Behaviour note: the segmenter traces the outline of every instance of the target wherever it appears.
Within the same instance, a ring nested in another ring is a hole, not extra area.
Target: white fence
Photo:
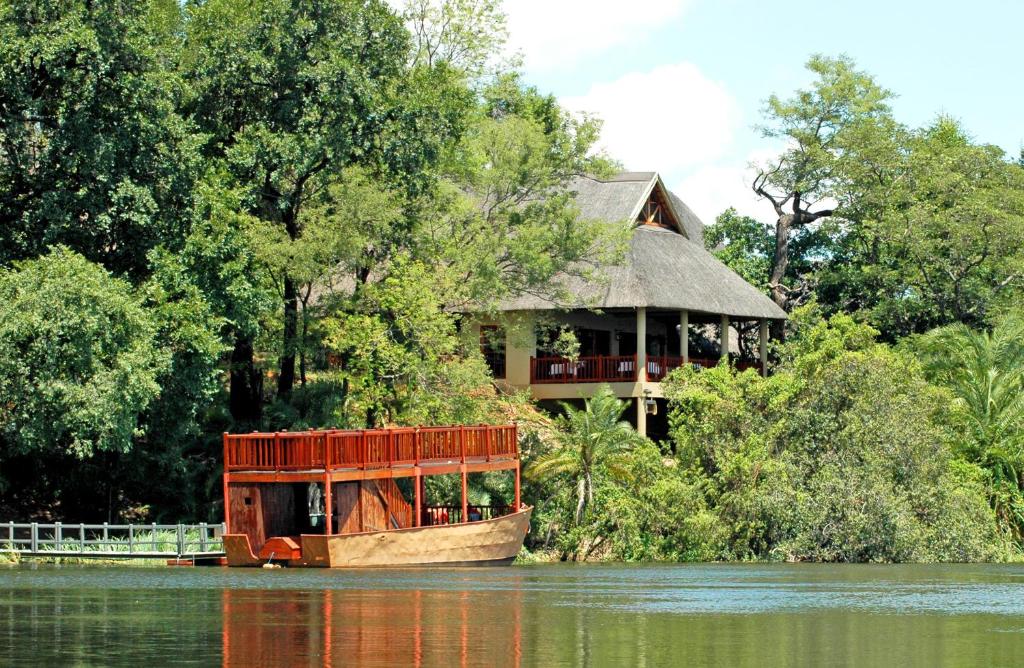
[[[223,556],[223,524],[117,524],[21,523],[9,522],[0,524],[0,553],[42,557],[71,557],[112,559],[121,558],[180,558],[189,559]]]

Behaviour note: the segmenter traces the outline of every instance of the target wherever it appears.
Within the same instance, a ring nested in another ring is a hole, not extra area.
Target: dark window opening
[[[495,325],[487,325],[480,328],[480,346],[481,352],[494,378],[503,380],[506,376],[506,343],[504,330]]]

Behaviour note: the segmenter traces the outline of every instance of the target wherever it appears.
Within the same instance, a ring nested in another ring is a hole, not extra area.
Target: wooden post
[[[759,355],[760,359],[762,376],[767,376],[768,350],[768,336],[769,332],[767,319],[759,319]]]
[[[637,309],[636,334],[637,381],[642,383],[647,380],[647,362],[646,339],[647,324],[646,320],[646,308],[641,307]]]
[[[30,543],[31,551],[32,553],[36,553],[39,551],[38,540],[38,523],[34,522],[31,525]]]
[[[729,354],[729,325],[730,321],[728,315],[722,313],[721,318],[720,348],[721,347],[720,355],[722,360],[728,360]]]
[[[325,531],[326,535],[333,535],[333,512],[332,489],[331,477],[329,471],[325,473],[325,492],[324,496],[325,502]]]
[[[514,494],[514,512],[518,512],[521,505],[521,475],[520,466],[517,465],[515,471]]]
[[[688,310],[682,310],[680,313],[680,352],[684,365],[688,364],[689,360],[688,335],[689,329],[689,314]]]
[[[414,512],[415,512],[414,527],[421,527],[422,507],[422,491],[421,487],[422,483],[422,476],[417,472],[414,478]]]
[[[223,448],[224,452],[222,481],[223,487],[224,519],[225,533],[229,532],[230,521],[229,516],[230,512],[229,499],[229,444],[229,436],[227,432],[223,432]]]
[[[462,523],[468,522],[468,475],[464,464],[461,468],[461,488],[462,510]]]

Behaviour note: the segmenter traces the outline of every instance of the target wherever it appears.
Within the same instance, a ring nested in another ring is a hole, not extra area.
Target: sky
[[[770,206],[750,193],[751,163],[769,158],[777,147],[763,140],[756,128],[765,99],[773,93],[786,97],[812,80],[803,65],[811,54],[848,55],[898,97],[892,105],[899,120],[913,127],[927,124],[941,113],[958,118],[977,141],[995,144],[1016,157],[1024,144],[1024,0],[858,0],[505,0],[512,48],[522,53],[526,80],[546,93],[554,93],[568,109],[593,113],[604,120],[602,147],[631,170],[660,172],[666,182],[708,224],[728,206],[767,222],[773,218]]]

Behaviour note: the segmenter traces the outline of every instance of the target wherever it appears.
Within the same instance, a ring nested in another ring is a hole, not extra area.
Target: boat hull
[[[339,535],[302,535],[300,539],[301,555],[287,561],[289,566],[335,568],[373,568],[431,566],[471,566],[504,565],[512,562],[520,550],[528,530],[532,507],[512,514],[489,520],[456,524]],[[224,544],[229,566],[258,566],[263,562],[253,554],[247,535],[242,534],[224,535]]]

